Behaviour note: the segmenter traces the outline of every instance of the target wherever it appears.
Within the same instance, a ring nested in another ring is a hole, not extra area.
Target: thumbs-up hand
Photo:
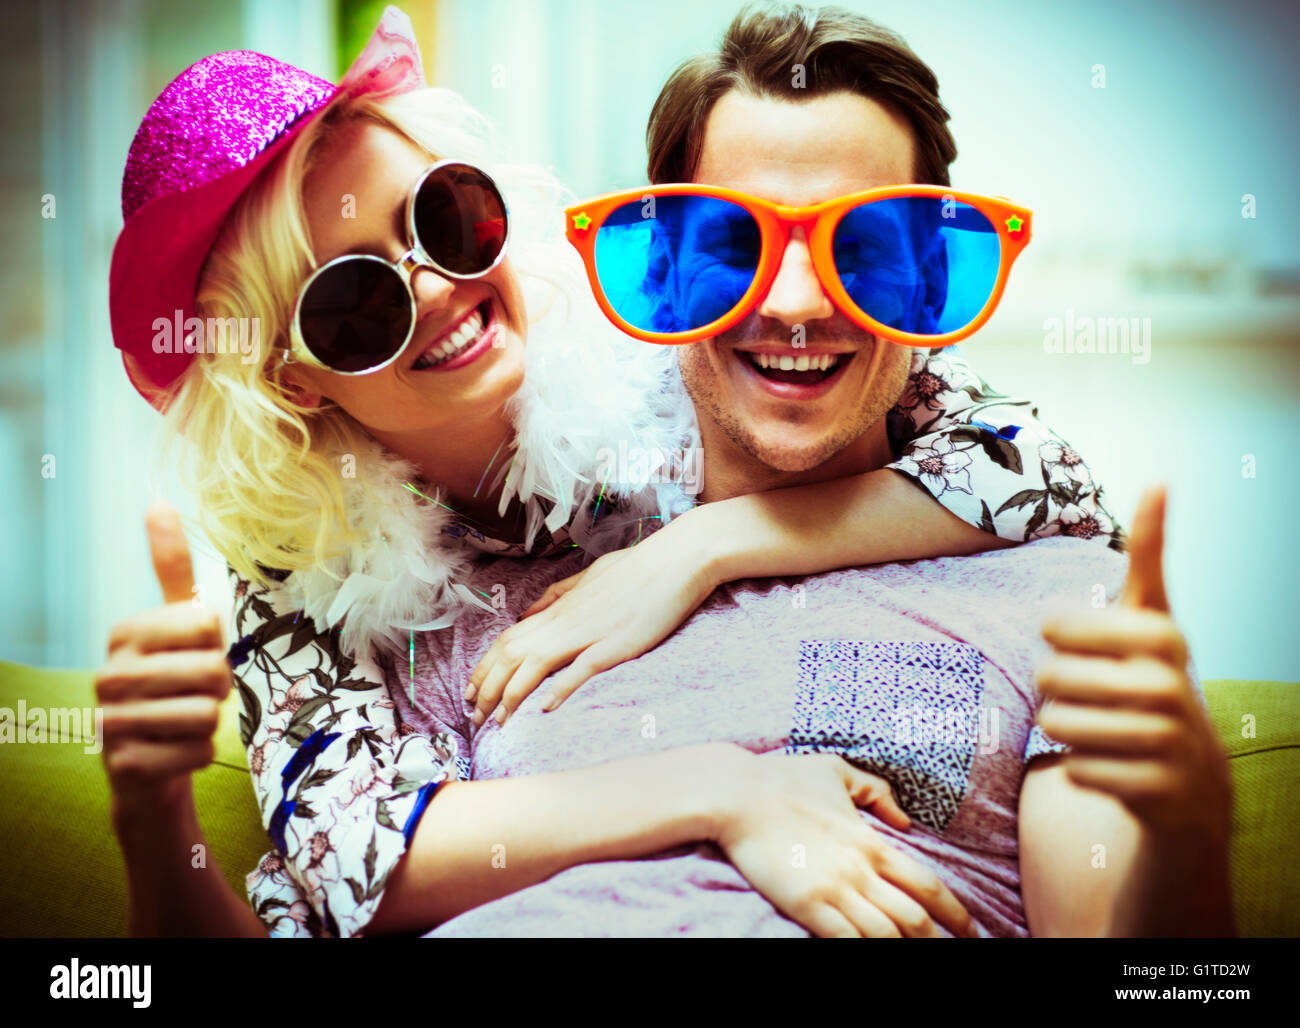
[[[1131,524],[1129,574],[1118,603],[1106,609],[1081,611],[1049,619],[1042,632],[1053,652],[1039,667],[1035,682],[1048,701],[1039,712],[1039,725],[1050,737],[1071,747],[1064,761],[1067,776],[1077,784],[1112,794],[1150,829],[1172,835],[1197,834],[1221,838],[1226,834],[1230,807],[1230,781],[1223,748],[1187,676],[1188,645],[1170,614],[1163,574],[1163,545],[1166,498],[1162,486],[1146,490]]]
[[[221,703],[232,687],[217,614],[193,602],[194,582],[190,553],[177,511],[166,503],[155,503],[145,513],[154,570],[163,592],[164,606],[119,621],[110,632],[108,660],[95,677],[96,698],[103,711],[103,757],[114,796],[115,812],[122,813],[124,808],[156,810],[189,797],[189,774],[211,763]]]

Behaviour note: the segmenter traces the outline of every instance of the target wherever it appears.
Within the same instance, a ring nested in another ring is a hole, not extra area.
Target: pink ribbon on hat
[[[343,77],[338,86],[339,94],[354,98],[362,94],[381,96],[394,95],[425,87],[425,79],[421,57],[409,17],[397,7],[389,6],[385,10],[378,24],[363,50]]]

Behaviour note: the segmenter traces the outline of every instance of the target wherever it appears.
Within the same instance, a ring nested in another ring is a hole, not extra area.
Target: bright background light
[[[1164,480],[1171,488],[1168,570],[1172,595],[1203,676],[1299,679],[1292,584],[1300,551],[1293,525],[1300,489],[1293,447],[1300,436],[1300,193],[1294,186],[1300,85],[1290,51],[1300,26],[1292,4],[1133,3],[1114,0],[1061,4],[884,1],[846,4],[899,31],[937,73],[960,149],[952,179],[958,188],[1005,195],[1035,210],[1035,233],[995,319],[962,349],[994,386],[1035,398],[1043,416],[1086,456],[1106,484],[1110,508],[1126,522],[1144,482]],[[131,138],[148,102],[182,68],[216,49],[255,48],[335,79],[377,21],[382,4],[301,0],[186,4],[125,2],[53,3],[9,10],[2,49],[0,212],[8,232],[0,257],[3,369],[0,391],[0,479],[4,488],[0,657],[53,666],[94,666],[113,620],[157,601],[141,528],[157,418],[129,387],[112,344],[107,319],[107,265],[120,223],[120,175]],[[433,82],[456,89],[490,116],[516,155],[551,165],[577,195],[644,183],[646,115],[663,81],[683,58],[714,46],[737,6],[730,0],[662,0],[637,4],[519,0],[408,4]],[[1151,319],[1151,357],[1142,365],[1123,354],[1063,355],[1044,352],[1045,321],[1078,316]],[[202,590],[218,598],[225,582],[218,561],[201,561]],[[56,197],[57,218],[40,217],[45,195]],[[56,458],[56,478],[41,478],[43,455]],[[164,480],[160,488],[185,508],[181,491]],[[1245,195],[1254,196],[1256,218],[1242,218]]]

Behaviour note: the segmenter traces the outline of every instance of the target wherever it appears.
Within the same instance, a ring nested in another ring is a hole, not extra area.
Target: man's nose
[[[823,290],[814,270],[805,230],[801,225],[792,230],[776,277],[758,309],[759,315],[776,319],[788,326],[831,317],[834,312],[833,306]]]

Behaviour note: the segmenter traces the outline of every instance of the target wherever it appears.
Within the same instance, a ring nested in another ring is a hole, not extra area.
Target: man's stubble
[[[839,422],[832,431],[811,445],[797,450],[765,444],[751,426],[733,409],[722,402],[711,375],[692,375],[690,355],[686,352],[681,353],[682,379],[699,418],[711,420],[733,445],[758,463],[777,472],[793,473],[811,470],[834,458],[876,426],[894,406],[904,390],[910,368],[912,349],[876,339],[873,345],[885,348],[880,357],[881,363],[868,390],[860,399],[853,414]],[[875,354],[870,351],[861,351],[858,358],[870,360]],[[795,420],[798,416],[798,408],[792,405]]]

